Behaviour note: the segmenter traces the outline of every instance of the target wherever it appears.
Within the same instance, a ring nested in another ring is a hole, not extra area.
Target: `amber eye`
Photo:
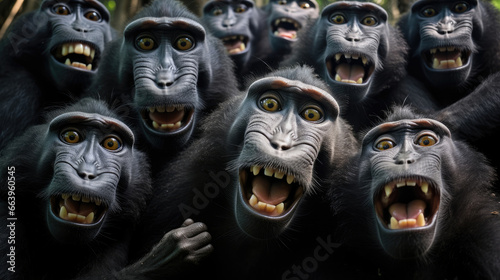
[[[432,17],[436,15],[436,10],[432,8],[427,8],[422,11],[423,16],[428,17]]]
[[[139,49],[147,51],[154,49],[156,45],[154,39],[150,37],[141,37],[137,39],[136,44]]]
[[[417,144],[421,146],[431,146],[436,144],[437,143],[437,139],[434,137],[430,135],[424,135],[420,137],[417,140],[416,144]]]
[[[321,111],[315,108],[307,108],[302,112],[302,116],[305,120],[313,122],[316,121],[320,120],[322,118],[322,114]]]
[[[280,106],[279,102],[275,98],[267,97],[262,99],[261,99],[260,103],[263,109],[267,111],[273,112],[277,111],[281,109]]]
[[[80,142],[81,138],[78,132],[74,130],[66,130],[68,131],[64,131],[61,135],[61,137],[63,141],[70,144],[74,144]]]
[[[222,9],[218,8],[220,7],[216,7],[212,9],[212,15],[217,16],[222,14],[223,13]]]
[[[377,20],[373,17],[371,16],[367,16],[369,17],[366,17],[360,22],[364,25],[369,26],[373,26],[377,24]]]
[[[465,3],[461,2],[463,3],[459,3],[454,6],[454,12],[458,13],[462,13],[466,12],[469,8],[469,6]]]
[[[121,148],[122,147],[122,143],[121,142],[117,137],[111,136],[107,138],[100,144],[104,147],[104,148],[110,150],[115,151]]]
[[[334,15],[331,17],[331,21],[336,24],[342,24],[346,22],[346,20],[344,16],[342,15]]]
[[[382,151],[390,149],[397,145],[393,142],[393,141],[385,139],[383,139],[376,143],[375,148]]]
[[[237,13],[242,13],[248,10],[247,6],[241,4],[239,5],[236,7],[235,7],[234,11]]]
[[[305,2],[300,2],[299,5],[302,9],[309,9],[311,6],[309,3]]]
[[[286,5],[287,3],[287,1],[285,0],[279,0],[277,3],[280,5]]]
[[[54,12],[59,15],[69,15],[70,13],[69,9],[67,9],[69,8],[63,5],[56,5],[58,6],[54,6],[53,9]]]
[[[98,12],[94,11],[89,11],[91,12],[88,12],[84,14],[85,18],[87,18],[87,19],[92,21],[96,21],[96,22],[101,20],[101,16]]]
[[[194,46],[194,41],[191,37],[184,35],[179,37],[175,40],[174,47],[177,49],[182,51],[186,51],[192,49]]]

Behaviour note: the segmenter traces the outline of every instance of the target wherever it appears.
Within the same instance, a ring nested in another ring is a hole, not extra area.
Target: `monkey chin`
[[[236,210],[235,208],[236,219],[240,228],[248,235],[257,239],[268,239],[275,238],[284,230],[290,222],[299,203],[304,193],[304,189],[296,180],[294,175],[272,168],[255,165],[254,166],[243,168],[239,171],[239,180],[240,184],[236,198]]]
[[[439,187],[432,180],[425,178],[408,176],[410,177],[396,178],[383,185],[378,187],[373,199],[377,224],[379,241],[386,252],[393,257],[399,259],[410,259],[419,257],[426,253],[432,245],[436,231],[437,220],[440,203],[440,194]]]

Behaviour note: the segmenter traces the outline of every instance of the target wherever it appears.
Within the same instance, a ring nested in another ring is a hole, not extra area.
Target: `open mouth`
[[[181,129],[191,122],[194,113],[194,109],[189,109],[182,105],[163,105],[161,106],[150,107],[147,109],[142,111],[141,115],[144,121],[148,126],[154,130],[161,132],[174,132]]]
[[[368,60],[368,58],[362,55],[342,53],[338,53],[333,56],[327,58],[326,65],[331,78],[338,82],[356,84],[362,84],[367,82],[373,73],[375,68],[373,63]]]
[[[303,194],[303,188],[295,181],[295,177],[282,171],[271,168],[264,168],[261,166],[250,166],[252,167],[240,170],[240,183],[241,189],[248,204],[257,212],[263,215],[272,217],[284,215],[291,209],[293,205],[299,201]]]
[[[455,69],[467,64],[469,58],[471,53],[470,51],[461,50],[457,47],[441,47],[439,48],[433,48],[423,54],[425,58],[428,66],[434,69]]]
[[[414,228],[424,227],[432,223],[438,209],[440,201],[440,197],[438,189],[431,183],[423,179],[398,179],[382,186],[374,198],[375,209],[379,219],[387,228],[392,230]]]
[[[84,196],[73,194],[74,195],[66,194],[56,196],[52,196],[50,201],[52,210],[55,215],[61,219],[79,224],[94,224],[100,221],[104,216],[107,211],[107,207],[103,204],[101,199],[93,197]]]
[[[297,32],[301,27],[301,25],[296,21],[290,18],[280,18],[271,23],[271,28],[274,35],[285,39],[292,40],[297,39]]]
[[[249,40],[247,36],[239,35],[233,35],[235,36],[230,36],[222,38],[222,41],[227,51],[230,55],[238,54],[246,50],[248,43]]]
[[[58,46],[53,49],[52,54],[55,59],[59,62],[68,66],[85,70],[91,71],[97,69],[97,61],[98,56],[94,47],[85,43],[77,42],[72,43],[65,43]]]

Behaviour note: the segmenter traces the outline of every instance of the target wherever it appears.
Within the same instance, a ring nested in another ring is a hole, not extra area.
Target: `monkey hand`
[[[195,222],[188,218],[179,228],[167,232],[159,242],[153,247],[149,253],[135,263],[120,271],[117,276],[118,279],[164,279],[169,277],[185,275],[186,272],[191,266],[196,265],[213,251],[213,246],[210,244],[211,240],[211,236],[207,231],[206,225],[200,222]]]

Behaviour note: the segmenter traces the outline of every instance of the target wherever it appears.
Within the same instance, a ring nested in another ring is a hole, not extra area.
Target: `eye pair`
[[[239,4],[233,9],[235,13],[241,13],[246,12],[249,8],[247,5],[243,4]],[[214,7],[211,12],[213,16],[217,16],[223,14],[223,10],[219,7]]]
[[[78,131],[73,129],[69,129],[62,132],[60,136],[60,139],[64,142],[68,144],[75,144],[83,141],[84,139],[83,135],[81,135]],[[107,137],[100,143],[102,147],[103,147],[108,150],[113,151],[117,151],[121,150],[122,146],[122,144],[121,139],[116,136],[111,135]]]
[[[348,20],[344,15],[340,14],[335,14],[331,16],[330,21],[335,24],[343,24],[348,22]],[[378,22],[376,18],[372,16],[367,16],[360,21],[361,24],[367,26],[375,26]]]
[[[176,38],[173,43],[173,47],[178,50],[183,51],[187,51],[195,47],[195,41],[191,36],[187,35],[181,35]],[[154,38],[150,36],[144,35],[146,36],[139,36],[136,40],[136,45],[139,50],[148,51],[155,49],[157,46],[157,44]]]
[[[470,8],[468,4],[464,2],[459,2],[453,6],[452,11],[455,13],[459,13],[457,14],[463,13],[469,10],[469,8]],[[438,12],[434,8],[430,7],[425,7],[421,12],[421,14],[425,17],[431,17],[435,16]]]
[[[323,117],[323,115],[322,111],[319,107],[315,106],[310,106],[305,108],[305,109],[301,111],[300,116],[307,121],[312,122],[320,121]],[[265,97],[260,99],[259,103],[261,108],[265,111],[272,112],[274,112],[282,110],[281,104],[280,103],[276,98],[272,97]]]
[[[63,15],[63,16],[71,14],[71,12],[69,8],[67,6],[63,5],[57,5],[52,8],[52,9],[55,14],[59,15]],[[99,22],[102,18],[100,14],[96,11],[89,11],[84,14],[84,17],[91,21]]]
[[[308,9],[312,7],[313,7],[310,3],[303,1],[299,1],[301,2],[298,2],[299,7],[303,9]],[[285,0],[279,0],[277,3],[280,5],[287,5],[288,2]]]
[[[431,135],[425,134],[416,139],[415,144],[421,146],[426,147],[435,145],[438,141],[439,140],[435,137]],[[393,141],[388,139],[381,139],[375,144],[375,148],[378,150],[382,151],[387,150],[393,148],[398,145]]]

